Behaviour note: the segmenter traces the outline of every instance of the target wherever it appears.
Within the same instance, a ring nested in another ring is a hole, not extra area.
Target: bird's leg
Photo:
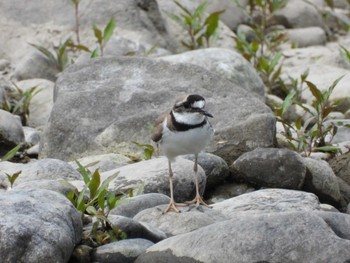
[[[196,206],[203,205],[207,207],[209,207],[210,206],[206,204],[200,195],[199,191],[198,174],[198,154],[195,154],[194,170],[195,176],[196,194],[195,198],[191,201],[184,202],[187,204],[196,204]]]
[[[178,213],[182,212],[180,211],[175,207],[178,206],[187,206],[187,204],[181,203],[177,203],[174,201],[173,186],[173,182],[172,180],[173,174],[171,166],[171,162],[172,161],[168,160],[169,170],[169,176],[170,194],[170,202],[169,204],[163,212],[163,214],[167,213],[167,212],[172,209],[176,212]]]

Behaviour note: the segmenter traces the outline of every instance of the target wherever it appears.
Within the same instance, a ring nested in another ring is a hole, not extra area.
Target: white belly
[[[214,131],[212,127],[208,124],[204,125],[203,127],[191,129],[186,131],[178,132],[174,132],[170,130],[166,127],[166,123],[164,123],[163,128],[163,134],[162,139],[160,144],[161,152],[165,155],[170,159],[172,159],[179,155],[192,154],[197,154],[205,148],[212,138]]]

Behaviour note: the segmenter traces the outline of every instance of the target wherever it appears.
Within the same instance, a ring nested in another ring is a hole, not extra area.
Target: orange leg
[[[198,174],[198,154],[195,154],[195,161],[194,165],[195,179],[196,190],[196,194],[195,198],[191,201],[184,202],[187,204],[196,204],[197,208],[199,205],[203,205],[207,207],[211,207],[210,206],[206,204],[200,195],[199,191]]]
[[[173,182],[172,180],[173,174],[171,166],[171,162],[172,161],[168,160],[169,170],[169,175],[170,193],[170,202],[169,204],[163,212],[163,214],[167,213],[168,211],[173,210],[178,213],[182,212],[176,208],[178,207],[176,206],[187,206],[187,204],[181,203],[177,203],[174,201],[173,186]]]

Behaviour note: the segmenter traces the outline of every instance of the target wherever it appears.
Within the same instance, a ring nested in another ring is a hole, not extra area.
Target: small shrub
[[[314,98],[311,108],[304,106],[298,99],[297,92],[294,88],[288,95],[280,108],[275,110],[275,114],[277,121],[281,122],[285,130],[283,135],[285,136],[290,146],[296,151],[303,152],[305,156],[309,156],[311,152],[320,151],[324,152],[335,153],[339,151],[338,147],[331,145],[331,141],[337,131],[337,126],[342,125],[342,123],[331,123],[326,126],[325,123],[328,119],[329,114],[335,109],[335,105],[330,102],[330,96],[338,83],[343,77],[336,79],[326,90],[322,91],[316,87],[313,83],[304,79],[305,75],[302,78]],[[292,104],[300,106],[311,116],[303,122],[301,117],[292,124],[285,121],[283,115]],[[326,137],[330,135],[330,140],[326,144]]]
[[[28,126],[28,120],[30,112],[29,113],[29,108],[32,98],[42,90],[38,89],[39,85],[31,87],[25,91],[22,91],[17,85],[13,83],[13,85],[16,91],[14,92],[17,94],[13,94],[13,99],[9,100],[7,99],[3,102],[2,109],[3,109],[16,115],[20,116],[22,124],[25,126]]]
[[[79,193],[72,191],[68,193],[67,197],[77,209],[81,213],[82,217],[86,214],[92,216],[95,220],[89,236],[85,238],[90,239],[97,245],[100,245],[126,238],[126,235],[120,230],[112,224],[108,218],[109,213],[112,209],[125,202],[125,197],[132,197],[134,194],[134,190],[130,190],[129,195],[123,194],[116,195],[115,193],[108,191],[109,183],[116,178],[118,174],[111,175],[108,178],[101,182],[101,177],[98,169],[91,174],[89,170],[84,167],[77,161],[76,162],[79,167],[79,171],[83,177],[85,185],[82,191],[78,192]],[[142,193],[142,188],[138,188],[137,194]]]
[[[191,50],[197,49],[205,46],[208,47],[210,46],[210,41],[216,32],[218,27],[220,15],[225,11],[223,10],[211,13],[204,19],[205,12],[207,5],[207,1],[201,4],[192,12],[186,8],[177,1],[173,1],[182,11],[180,16],[173,14],[168,14],[172,19],[181,25],[186,28],[187,33],[189,37],[188,41],[183,40],[181,43],[186,47]]]
[[[114,17],[112,17],[104,29],[103,32],[95,25],[93,27],[94,34],[97,41],[99,47],[93,50],[91,54],[92,59],[93,58],[98,56],[100,51],[100,56],[103,56],[104,47],[111,37],[115,28],[116,24],[115,23]]]

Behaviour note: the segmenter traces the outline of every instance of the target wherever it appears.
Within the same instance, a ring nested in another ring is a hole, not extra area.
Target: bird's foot
[[[170,211],[171,210],[173,210],[178,213],[181,213],[181,211],[177,209],[177,206],[181,207],[188,206],[188,204],[184,203],[177,203],[173,201],[170,201],[169,205],[165,208],[167,209],[164,209],[163,214],[164,214]]]
[[[207,204],[205,202],[200,195],[196,195],[196,197],[191,201],[186,201],[185,204],[196,204],[197,208],[200,205],[207,206],[205,207],[212,208]]]

